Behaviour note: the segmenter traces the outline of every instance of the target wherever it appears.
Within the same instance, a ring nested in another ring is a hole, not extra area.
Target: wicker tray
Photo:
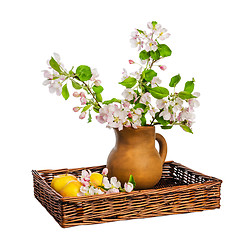
[[[82,170],[86,168],[47,170],[32,171],[34,183],[34,195],[39,201],[62,227],[69,227],[86,224],[92,224],[123,220],[184,213],[201,211],[206,210],[220,208],[220,189],[222,181],[216,178],[204,175],[198,172],[192,170],[176,162],[164,162],[163,175],[159,183],[152,189],[136,191],[129,193],[119,193],[89,196],[73,197],[63,197],[50,187],[51,181],[55,175],[63,174],[67,172],[76,176],[79,176]],[[93,172],[102,170],[105,166],[88,167]]]

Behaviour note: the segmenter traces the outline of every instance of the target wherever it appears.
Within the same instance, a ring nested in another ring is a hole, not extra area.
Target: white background
[[[240,20],[238,2],[233,0],[169,1],[138,0],[124,1],[76,1],[72,0],[64,1],[23,1],[5,1],[1,3],[0,13],[1,31],[0,44],[1,68],[0,104],[1,138],[1,235],[8,239],[123,239],[177,239],[236,239],[239,234],[239,136],[239,64],[240,44],[239,24]],[[95,121],[90,124],[78,119],[78,114],[71,109],[79,102],[75,99],[67,101],[49,93],[47,87],[42,86],[43,78],[41,70],[46,69],[46,61],[55,52],[60,54],[63,62],[68,69],[83,64],[97,68],[105,89],[103,95],[104,99],[121,96],[122,88],[119,84],[123,66],[132,72],[135,66],[129,66],[128,59],[137,60],[137,50],[130,47],[129,38],[131,31],[135,28],[145,29],[147,21],[158,20],[172,35],[165,43],[169,45],[173,52],[172,56],[162,62],[168,66],[167,71],[159,73],[164,85],[167,86],[171,77],[180,73],[184,82],[178,86],[183,87],[183,83],[195,76],[196,88],[201,94],[200,101],[201,105],[197,112],[196,122],[193,127],[194,135],[186,133],[177,127],[169,131],[156,130],[164,135],[168,143],[168,153],[167,160],[173,160],[205,174],[217,177],[223,180],[221,195],[221,209],[204,212],[84,226],[62,229],[33,196],[32,169],[45,169],[72,168],[105,164],[107,156],[114,144],[114,133]]]

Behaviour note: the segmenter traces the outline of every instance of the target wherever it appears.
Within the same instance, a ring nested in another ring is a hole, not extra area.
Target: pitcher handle
[[[165,139],[161,134],[157,133],[156,134],[156,140],[159,144],[159,153],[162,160],[162,162],[163,164],[166,158],[167,152],[167,143]]]

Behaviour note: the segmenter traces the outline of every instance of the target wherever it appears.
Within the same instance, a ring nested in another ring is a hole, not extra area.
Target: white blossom
[[[132,191],[134,187],[132,183],[129,182],[124,184],[124,188],[126,192],[131,192]]]
[[[136,93],[131,89],[130,88],[126,88],[122,94],[122,95],[127,101],[131,101],[132,100],[136,97]]]

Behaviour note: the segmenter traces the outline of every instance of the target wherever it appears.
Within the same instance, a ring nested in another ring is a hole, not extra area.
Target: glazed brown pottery
[[[108,177],[112,177],[114,176],[123,184],[129,180],[129,176],[132,174],[136,183],[135,189],[148,189],[154,187],[159,181],[162,175],[162,167],[166,157],[167,151],[167,145],[166,141],[163,136],[155,132],[155,126],[141,126],[136,129],[129,127],[122,130],[114,129],[116,137],[116,144],[110,153],[108,157],[107,163],[108,173]],[[155,140],[157,140],[159,144],[160,152],[157,151],[155,147]]]

